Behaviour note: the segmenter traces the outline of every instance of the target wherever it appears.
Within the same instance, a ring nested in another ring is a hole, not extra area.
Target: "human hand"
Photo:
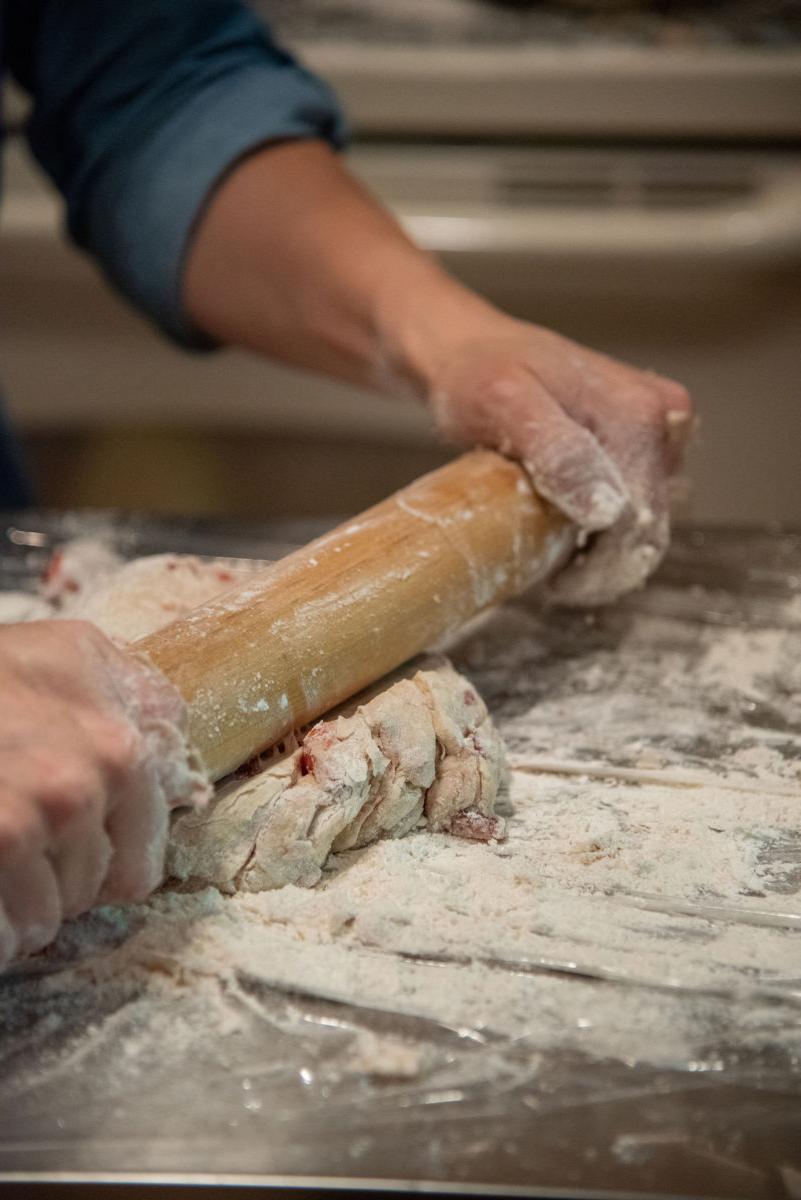
[[[443,435],[460,444],[493,447],[523,463],[536,489],[592,537],[552,583],[553,597],[575,604],[601,604],[642,583],[663,555],[668,539],[667,486],[691,429],[691,402],[681,386],[612,360],[545,329],[507,316],[448,276],[360,186],[337,156],[319,142],[286,142],[246,157],[229,175],[210,200],[189,247],[183,281],[185,306],[192,321],[209,335],[307,369],[396,396],[412,395],[428,402]]]
[[[521,462],[539,494],[559,508],[584,532],[585,544],[549,587],[553,599],[575,605],[603,604],[642,584],[661,559],[667,547],[669,535],[668,490],[671,476],[677,471],[692,428],[692,406],[686,390],[677,383],[615,361],[548,330],[489,311],[492,315],[446,356],[439,355],[436,368],[428,376],[429,401],[440,431],[456,444],[489,446]]]
[[[40,950],[54,938],[61,922],[88,910],[96,901],[140,901],[161,882],[170,808],[204,801],[208,793],[208,782],[188,751],[184,735],[187,711],[178,691],[162,675],[116,648],[94,625],[75,621],[42,621],[0,628],[0,968],[15,956]]]

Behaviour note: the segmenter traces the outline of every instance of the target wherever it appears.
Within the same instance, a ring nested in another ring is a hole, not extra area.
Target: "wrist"
[[[500,336],[513,320],[449,276],[436,261],[419,251],[414,262],[407,262],[388,277],[377,293],[374,316],[377,345],[375,384],[382,392],[393,395],[412,396],[425,402],[430,398],[445,367],[478,338],[492,337],[495,329]]]

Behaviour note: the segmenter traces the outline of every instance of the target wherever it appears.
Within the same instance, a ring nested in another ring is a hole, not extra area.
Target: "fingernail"
[[[627,503],[626,496],[617,488],[606,482],[600,482],[592,486],[589,498],[589,503],[594,522],[603,527],[611,526],[621,515]]]
[[[665,425],[667,438],[670,445],[680,447],[690,440],[692,436],[696,434],[700,423],[698,418],[695,414],[681,410],[668,410],[665,416]]]

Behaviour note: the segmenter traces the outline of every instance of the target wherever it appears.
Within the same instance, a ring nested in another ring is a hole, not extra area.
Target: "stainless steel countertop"
[[[0,989],[18,989],[20,1021],[15,1031],[0,1030],[0,1182],[6,1195],[34,1195],[33,1182],[52,1185],[46,1195],[72,1194],[75,1183],[98,1185],[85,1195],[138,1194],[156,1183],[275,1188],[368,1190],[545,1196],[801,1197],[801,1065],[788,1049],[721,1052],[722,1070],[656,1069],[641,1062],[602,1060],[566,1051],[543,1053],[536,1078],[516,1085],[476,1077],[449,1098],[413,1082],[366,1083],[352,1077],[303,1086],[303,1062],[325,1059],[328,1036],[337,1025],[410,1034],[458,1056],[471,1053],[455,1032],[424,1020],[347,1006],[250,982],[263,1018],[243,1031],[222,1075],[209,1043],[186,1046],[179,1073],[159,1069],[159,1046],[136,1085],[116,1094],[110,1069],[115,1039],[93,1048],[92,1031],[103,1018],[126,1022],[126,996],[112,1014],[76,1008],[66,1029],[42,1037],[30,973],[14,972],[0,980]],[[577,616],[554,614],[543,670],[614,645],[622,624],[644,606],[671,621],[673,649],[682,644],[691,660],[694,631],[703,627],[766,629],[781,620],[801,649],[801,612],[787,624],[788,602],[801,595],[801,535],[717,530],[680,532],[652,587],[598,618],[583,645]],[[116,542],[132,554],[168,549],[272,557],[318,531],[309,523],[249,527],[211,522],[159,522],[114,517]],[[35,514],[6,521],[0,556],[0,589],[30,581],[53,542],[83,531],[108,527],[109,517]],[[766,898],[795,921],[795,960],[787,963],[787,1021],[798,1026],[801,967],[801,833],[794,849],[800,869],[783,878],[782,895]],[[273,1055],[293,1069],[279,1077],[256,1111],[243,1110],[242,1073]],[[751,713],[754,724],[770,722],[797,748],[801,732],[790,697]],[[457,662],[470,659],[471,673],[493,709],[499,684],[492,671],[476,667],[481,628],[454,652]],[[63,1071],[36,1072],[63,1040],[85,1029]],[[280,1019],[290,1010],[308,1024],[303,1036],[288,1032]],[[511,1044],[498,1049],[511,1067],[517,1051]],[[715,757],[715,747],[696,747],[695,754]],[[50,987],[58,988],[58,970],[47,975]]]

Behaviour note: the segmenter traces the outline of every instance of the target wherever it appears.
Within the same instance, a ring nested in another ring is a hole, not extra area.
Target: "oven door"
[[[801,155],[752,152],[543,149],[479,146],[361,143],[351,153],[354,167],[390,204],[414,235],[441,254],[454,272],[507,310],[557,329],[617,356],[682,379],[694,393],[702,418],[701,434],[691,463],[692,489],[687,512],[696,519],[759,523],[772,519],[801,523]],[[179,427],[210,439],[209,461],[221,462],[221,431],[236,439],[237,470],[243,441],[271,445],[281,438],[331,438],[337,449],[325,461],[341,461],[343,445],[373,446],[347,477],[373,479],[376,494],[329,497],[328,506],[361,508],[388,489],[383,463],[403,458],[409,477],[428,469],[439,452],[421,406],[379,403],[372,396],[233,352],[200,358],[183,353],[159,337],[107,290],[84,257],[68,247],[60,234],[60,206],[25,162],[18,145],[8,145],[0,280],[4,381],[17,425],[26,435],[100,437],[106,429]],[[93,476],[91,466],[70,452],[71,473],[82,481]],[[130,494],[144,504],[141,471],[130,478]],[[223,510],[229,490],[220,484],[213,507]],[[179,501],[187,504],[184,476]]]
[[[765,151],[539,148],[449,145],[445,146],[362,145],[353,154],[353,165],[371,187],[393,207],[411,234],[442,257],[453,272],[510,312],[558,330],[609,353],[679,379],[693,391],[701,417],[701,433],[691,461],[692,488],[686,511],[696,519],[754,522],[801,518],[801,155]]]

